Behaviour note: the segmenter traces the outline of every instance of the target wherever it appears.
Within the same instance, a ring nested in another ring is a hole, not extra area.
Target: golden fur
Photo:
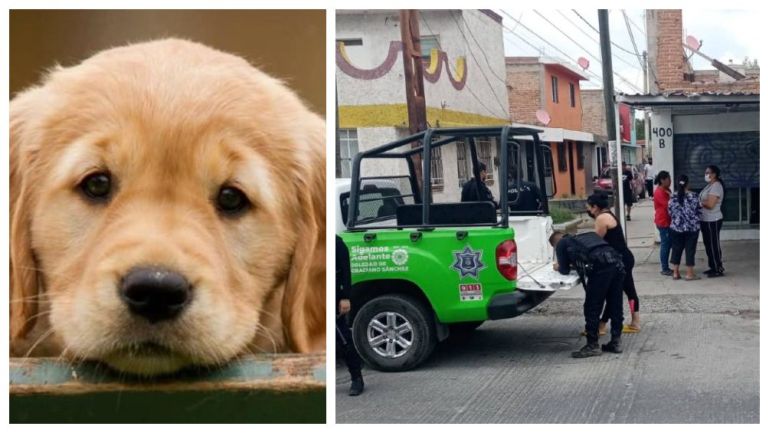
[[[170,39],[126,46],[100,52],[77,66],[53,69],[41,84],[14,97],[10,111],[11,143],[10,150],[11,270],[10,325],[12,355],[60,355],[71,360],[97,359],[125,372],[147,375],[171,372],[189,365],[218,365],[244,353],[259,351],[317,352],[325,347],[325,127],[323,119],[308,110],[288,88],[238,57],[191,42]],[[194,299],[179,318],[153,324],[131,314],[118,296],[117,283],[130,268],[143,265],[159,265],[181,272],[193,286]],[[84,199],[78,185],[85,176],[101,169],[110,171],[117,189],[108,203],[95,204]],[[254,206],[236,219],[219,214],[212,201],[223,184],[237,184]],[[172,351],[169,356],[139,356],[130,349],[144,342],[159,343]]]

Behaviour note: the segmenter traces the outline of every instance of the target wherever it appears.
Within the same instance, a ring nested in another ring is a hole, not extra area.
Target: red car
[[[615,170],[615,167],[604,167],[599,177],[593,177],[593,189],[597,192],[601,191],[606,193],[607,195],[612,196],[613,194],[613,188],[611,176],[611,170]],[[633,178],[631,182],[632,189],[636,199],[638,197],[645,198],[646,194],[644,179],[642,173],[634,166],[632,166]]]

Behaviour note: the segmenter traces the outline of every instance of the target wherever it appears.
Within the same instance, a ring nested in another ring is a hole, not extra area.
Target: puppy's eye
[[[90,199],[98,201],[102,201],[109,198],[112,188],[112,182],[109,173],[99,172],[88,176],[81,182],[80,187],[81,191]]]
[[[224,186],[219,191],[216,201],[216,206],[222,213],[231,214],[237,214],[243,211],[249,207],[250,203],[244,193],[238,189],[230,186]]]

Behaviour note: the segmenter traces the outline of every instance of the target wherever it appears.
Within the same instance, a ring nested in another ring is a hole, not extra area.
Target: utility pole
[[[403,57],[406,97],[410,133],[415,134],[427,128],[426,111],[423,78],[423,65],[421,55],[419,24],[419,10],[400,10],[400,18],[401,38],[403,45]],[[421,188],[423,184],[421,161],[421,155],[414,155],[412,159],[414,166],[416,178]],[[411,147],[419,147],[422,143],[414,142]]]
[[[337,157],[341,155],[340,150],[340,136],[339,119],[338,96],[338,86],[336,86],[335,99],[335,150]],[[341,164],[337,161],[335,165],[336,167],[335,175],[336,173],[336,178],[342,178],[341,168]]]
[[[626,225],[624,222],[623,189],[619,181],[623,167],[621,159],[621,140],[617,133],[617,107],[615,106],[612,61],[608,13],[607,9],[599,9],[598,14],[600,39],[605,110],[606,114],[607,133],[609,140],[615,141],[616,157],[616,171],[611,174],[613,183],[614,197],[614,213],[618,216],[624,230],[625,237],[627,236]]]
[[[649,116],[647,108],[644,108],[644,137],[646,150],[648,153],[647,158],[651,158],[652,156],[649,136],[650,134]],[[649,91],[648,57],[647,51],[643,51],[643,86],[644,94],[648,95]]]

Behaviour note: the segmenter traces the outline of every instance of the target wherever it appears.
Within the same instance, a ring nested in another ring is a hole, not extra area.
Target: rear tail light
[[[496,264],[499,271],[505,278],[511,281],[516,280],[517,276],[517,247],[514,240],[508,240],[499,244],[496,249]]]

